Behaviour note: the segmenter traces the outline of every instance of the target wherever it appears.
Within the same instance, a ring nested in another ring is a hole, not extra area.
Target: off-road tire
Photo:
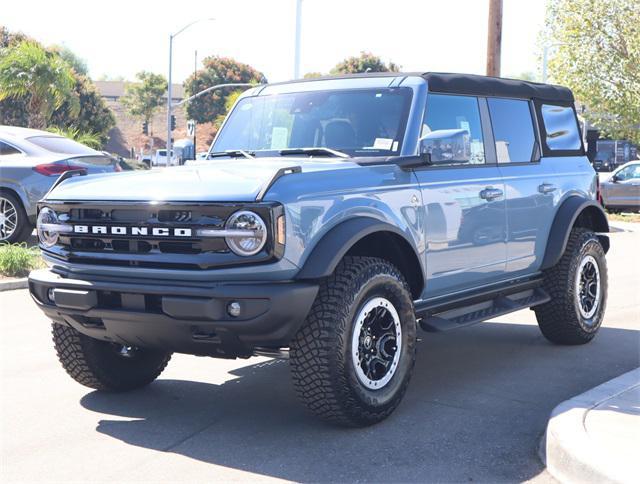
[[[552,298],[549,302],[534,308],[539,327],[543,335],[550,341],[557,344],[570,345],[585,344],[592,340],[600,328],[606,307],[607,291],[607,270],[605,252],[596,234],[590,230],[583,228],[573,228],[570,234],[566,249],[558,263],[553,267],[547,270],[544,275],[544,288]],[[578,307],[578,297],[576,291],[576,282],[577,272],[583,259],[588,256],[592,257],[598,265],[600,282],[600,298],[597,309],[594,315],[587,319],[582,316]]]
[[[0,244],[10,244],[23,242],[27,240],[33,231],[33,226],[30,222],[20,199],[9,191],[0,189],[0,197],[6,199],[15,209],[17,220],[16,228],[10,236],[0,240]]]
[[[145,386],[154,381],[162,372],[171,358],[171,353],[147,349],[134,349],[132,356],[127,357],[119,355],[117,345],[85,336],[71,327],[53,323],[52,327],[53,339],[59,360],[66,371],[78,383],[97,390],[116,392],[128,391]]]
[[[395,266],[384,260],[370,257],[345,257],[331,276],[322,281],[319,292],[306,320],[295,336],[290,346],[290,362],[294,386],[301,401],[317,416],[332,423],[345,426],[364,426],[374,424],[388,417],[399,404],[407,388],[415,362],[416,340],[416,320],[411,294],[403,275]],[[392,303],[398,315],[401,329],[401,348],[397,368],[383,388],[372,390],[364,386],[358,379],[352,357],[352,339],[356,317],[366,304],[377,297],[384,298]]]

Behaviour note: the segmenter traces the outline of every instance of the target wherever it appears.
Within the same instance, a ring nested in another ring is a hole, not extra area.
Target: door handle
[[[491,201],[499,198],[503,196],[503,192],[502,190],[491,187],[486,187],[485,189],[481,190],[479,194],[480,198],[485,199],[483,200]]]
[[[555,191],[557,187],[555,185],[548,183],[542,183],[542,184],[538,186],[538,191],[543,194],[551,193],[551,192]]]

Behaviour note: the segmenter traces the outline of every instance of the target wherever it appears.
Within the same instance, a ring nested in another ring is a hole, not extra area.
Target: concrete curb
[[[18,289],[23,289],[28,287],[28,278],[24,278],[7,280],[5,281],[0,281],[0,292]]]
[[[632,468],[635,463],[629,463],[618,457],[615,448],[605,447],[588,434],[585,424],[586,417],[591,410],[640,384],[640,367],[558,405],[553,411],[549,420],[543,445],[545,452],[544,458],[548,470],[553,477],[564,483],[581,482],[616,483],[626,483],[637,482],[637,477]],[[630,442],[626,444],[634,445]]]

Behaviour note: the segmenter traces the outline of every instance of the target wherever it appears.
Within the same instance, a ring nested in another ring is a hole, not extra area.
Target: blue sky
[[[250,64],[265,73],[270,82],[286,80],[293,76],[293,49],[295,14],[295,0],[192,0],[177,2],[139,0],[95,2],[72,0],[30,0],[26,2],[4,2],[0,22],[13,30],[20,30],[46,44],[63,44],[87,61],[92,76],[122,76],[131,80],[137,72],[144,69],[166,74],[168,59],[168,34],[195,19],[215,17],[215,21],[196,24],[176,38],[174,46],[174,80],[181,81],[193,71],[195,50],[200,58],[214,54],[229,56]],[[488,0],[303,0],[303,19],[301,72],[327,71],[340,60],[365,50],[397,63],[406,71],[443,71],[484,73],[485,63]],[[504,17],[502,55],[502,75],[512,75],[539,69],[536,44],[538,34],[544,23],[545,0],[504,0]]]

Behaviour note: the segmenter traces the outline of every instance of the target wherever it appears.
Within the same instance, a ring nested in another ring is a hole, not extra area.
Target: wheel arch
[[[316,245],[298,273],[295,279],[319,279],[331,275],[340,261],[347,255],[377,257],[387,260],[395,265],[401,271],[410,287],[412,295],[415,299],[419,298],[424,287],[424,276],[421,263],[414,245],[400,229],[388,223],[367,217],[358,217],[340,223],[328,231]]]
[[[570,197],[563,202],[557,211],[550,230],[541,269],[547,269],[554,266],[560,259],[566,248],[570,233],[573,227],[581,227],[590,229],[597,233],[606,254],[610,246],[608,236],[599,234],[610,232],[610,228],[606,214],[603,209],[596,201],[575,195]]]

